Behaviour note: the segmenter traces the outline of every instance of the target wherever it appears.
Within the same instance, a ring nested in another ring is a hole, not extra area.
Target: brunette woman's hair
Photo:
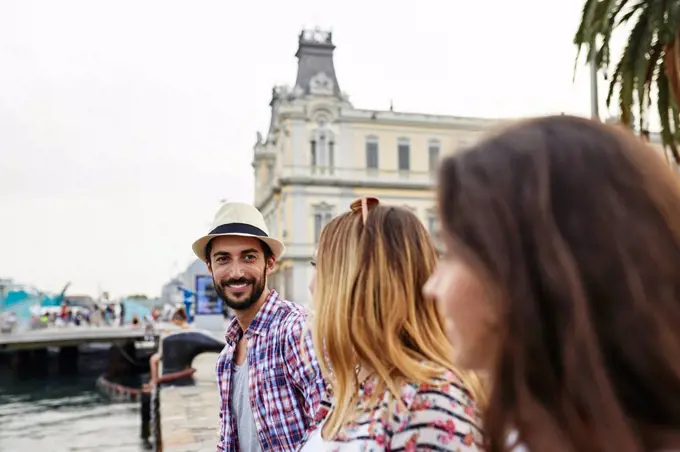
[[[491,372],[492,387],[484,424],[488,450],[492,452],[506,450],[509,431],[516,429],[518,439],[532,451],[625,452],[649,451],[670,443],[676,447],[680,426],[680,187],[678,178],[654,150],[626,131],[586,119],[567,116],[538,118],[514,125],[462,153],[447,158],[441,163],[438,194],[444,236],[452,252],[458,251],[499,296],[493,300],[498,311],[498,355]]]

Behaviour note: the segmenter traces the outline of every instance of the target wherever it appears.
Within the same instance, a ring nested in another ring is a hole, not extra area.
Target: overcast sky
[[[297,37],[302,27],[332,28],[336,51],[335,64],[340,86],[357,108],[388,109],[391,98],[397,111],[493,117],[509,117],[565,112],[589,116],[589,77],[585,66],[572,84],[575,49],[571,43],[583,2],[576,0],[465,0],[402,2],[382,0],[313,1],[137,0],[1,0],[0,11],[0,275],[53,292],[72,280],[70,292],[97,295],[100,289],[120,296],[137,292],[158,295],[162,284],[192,261],[191,241],[206,232],[221,199],[253,201],[251,157],[257,130],[267,131],[271,86],[295,82]]]

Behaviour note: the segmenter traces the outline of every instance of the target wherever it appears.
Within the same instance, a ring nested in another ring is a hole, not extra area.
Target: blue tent
[[[43,307],[56,307],[61,305],[68,283],[59,295],[55,296],[50,296],[38,290],[28,287],[24,287],[18,286],[10,287],[4,296],[0,291],[0,313],[5,312],[13,312],[16,314],[18,323],[23,324],[30,322],[32,316],[31,307],[37,304]]]
[[[152,310],[142,304],[132,300],[125,299],[126,300],[121,300],[125,307],[125,323],[130,323],[135,314],[140,321],[146,316],[150,314]]]

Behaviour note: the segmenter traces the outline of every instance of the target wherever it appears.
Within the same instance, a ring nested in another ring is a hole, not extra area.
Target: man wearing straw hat
[[[218,359],[216,368],[221,401],[218,452],[231,452],[290,451],[295,450],[312,424],[312,420],[325,390],[325,385],[313,349],[310,335],[305,333],[307,310],[301,306],[282,299],[277,292],[267,288],[267,277],[285,250],[282,242],[269,236],[262,214],[251,205],[240,203],[226,203],[218,210],[210,232],[196,241],[192,246],[194,253],[208,265],[218,297],[236,313],[226,332],[226,345]]]

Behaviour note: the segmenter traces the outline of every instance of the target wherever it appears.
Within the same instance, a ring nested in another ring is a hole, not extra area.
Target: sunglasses
[[[376,197],[368,196],[362,196],[350,204],[350,210],[353,212],[357,212],[361,211],[364,226],[366,223],[369,211],[374,207],[380,204],[380,200]]]

